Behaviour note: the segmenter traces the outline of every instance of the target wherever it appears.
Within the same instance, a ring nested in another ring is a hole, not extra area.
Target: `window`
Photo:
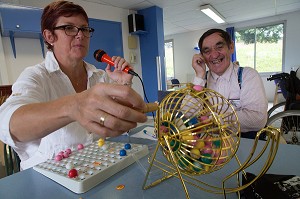
[[[173,40],[166,40],[164,44],[165,52],[165,59],[166,75],[166,79],[169,80],[173,79],[174,77],[174,66],[173,49]]]
[[[279,23],[281,24],[270,25],[239,30],[235,31],[236,43],[236,57],[239,62],[241,66],[247,66],[255,68],[259,73],[270,72],[279,72],[283,71],[283,49],[284,27],[284,23]]]

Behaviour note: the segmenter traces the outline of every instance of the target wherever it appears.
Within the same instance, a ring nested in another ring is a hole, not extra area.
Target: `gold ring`
[[[100,118],[99,124],[102,126],[104,126],[105,118],[106,117],[102,116]]]

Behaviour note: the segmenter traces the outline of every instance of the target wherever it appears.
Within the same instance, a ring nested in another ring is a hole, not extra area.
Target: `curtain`
[[[231,56],[231,58],[232,62],[237,61],[236,57],[236,53],[235,40],[235,34],[234,27],[229,27],[227,28],[226,29],[226,30],[229,34],[230,35],[232,40],[234,44],[234,52]]]

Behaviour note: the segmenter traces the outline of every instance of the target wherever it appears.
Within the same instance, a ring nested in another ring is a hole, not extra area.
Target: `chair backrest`
[[[0,104],[1,106],[10,95],[11,95],[12,91],[12,85],[1,85],[0,88]]]
[[[18,155],[9,145],[5,144],[4,145],[4,158],[6,174],[8,176],[20,171],[20,159]]]
[[[180,83],[178,79],[171,79],[171,83],[174,84],[175,84],[179,85]]]
[[[178,79],[171,79],[171,83],[172,83],[171,87],[173,88],[176,87],[180,87],[180,83]]]
[[[20,159],[16,152],[8,145],[6,144],[4,144],[4,158],[6,173],[7,176],[19,171],[20,171]],[[11,95],[12,91],[12,85],[1,85],[0,88],[0,106],[5,102],[7,98]]]

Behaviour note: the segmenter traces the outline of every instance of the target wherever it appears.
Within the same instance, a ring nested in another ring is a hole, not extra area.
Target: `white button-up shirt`
[[[67,75],[62,72],[53,54],[50,50],[46,55],[45,61],[40,64],[25,69],[15,83],[12,88],[13,93],[0,108],[0,119],[1,123],[0,130],[0,139],[5,143],[13,147],[20,157],[21,161],[21,169],[27,169],[50,158],[53,158],[58,152],[66,150],[67,148],[76,149],[78,144],[88,144],[99,138],[99,136],[90,133],[77,122],[70,123],[64,127],[57,130],[41,139],[28,142],[17,142],[12,139],[9,128],[9,123],[12,115],[20,106],[27,104],[45,102],[57,99],[63,96],[74,94],[76,93]],[[105,71],[97,69],[93,65],[86,63],[85,65],[88,76],[88,83],[87,89],[99,82],[108,82],[110,81]]]
[[[244,67],[242,74],[241,88],[239,87],[238,80],[238,70],[239,66],[235,65],[234,66],[232,62],[226,71],[225,71],[223,75],[219,76],[213,72],[209,71],[207,75],[207,81],[201,78],[195,77],[193,83],[197,85],[205,86],[205,83],[207,83],[207,87],[214,90],[222,95],[231,102],[234,106],[241,126],[241,132],[258,131],[264,127],[266,123],[267,119],[267,115],[268,103],[264,87],[260,76],[257,71],[252,68],[248,67]]]

